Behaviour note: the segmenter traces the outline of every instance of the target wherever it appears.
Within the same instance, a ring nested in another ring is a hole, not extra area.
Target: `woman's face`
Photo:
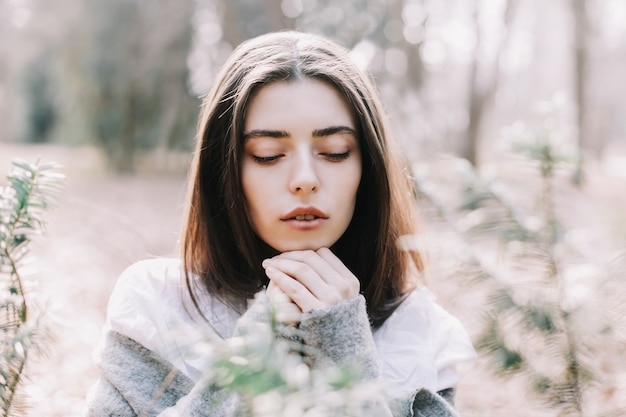
[[[345,99],[331,85],[317,80],[307,79],[303,81],[275,81],[261,88],[253,97],[247,110],[244,129],[244,154],[242,164],[242,185],[247,204],[248,216],[254,230],[263,241],[280,252],[331,247],[347,229],[353,215],[357,191],[361,177],[361,157],[356,130],[350,109]]]

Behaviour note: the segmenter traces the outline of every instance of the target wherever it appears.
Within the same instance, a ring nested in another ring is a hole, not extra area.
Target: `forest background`
[[[373,74],[391,118],[394,133],[414,171],[422,194],[424,234],[433,267],[428,280],[443,304],[461,319],[479,343],[485,316],[478,313],[483,289],[468,278],[458,254],[465,250],[467,216],[441,214],[462,204],[467,177],[486,178],[508,198],[507,207],[533,212],[541,195],[538,170],[509,151],[512,136],[523,136],[549,125],[553,145],[571,155],[556,179],[554,198],[569,238],[576,240],[590,261],[576,270],[587,271],[624,251],[626,240],[626,5],[623,0],[229,0],[0,0],[0,170],[7,173],[13,158],[61,162],[67,186],[50,217],[46,237],[36,240],[29,291],[52,325],[46,354],[30,364],[25,386],[32,416],[80,416],[87,391],[98,375],[90,354],[97,344],[109,295],[118,275],[128,264],[147,257],[176,255],[185,183],[201,96],[210,88],[216,71],[237,43],[259,34],[291,27],[325,35],[348,47],[359,65]],[[498,378],[488,353],[482,354],[477,366],[466,374],[459,388],[459,407],[466,416],[555,415],[556,410],[536,399],[526,377],[508,369]],[[611,341],[593,352],[593,367],[600,376],[585,401],[589,416],[626,408],[625,333],[613,332]],[[498,244],[484,253],[494,255],[486,264],[495,264],[502,258]],[[576,278],[576,288],[583,292],[592,287]],[[603,297],[593,305],[613,305]],[[626,316],[613,312],[617,321],[626,322]]]

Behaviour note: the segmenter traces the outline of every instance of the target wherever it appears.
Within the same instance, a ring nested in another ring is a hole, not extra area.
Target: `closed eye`
[[[270,164],[276,161],[282,157],[284,155],[280,154],[279,155],[275,155],[263,157],[252,155],[253,160],[258,163],[261,164]]]
[[[324,157],[331,161],[339,161],[347,159],[350,155],[350,151],[347,151],[343,153],[326,153],[322,154]]]

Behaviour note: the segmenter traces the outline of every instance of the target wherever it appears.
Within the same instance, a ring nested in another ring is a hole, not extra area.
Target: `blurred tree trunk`
[[[223,0],[221,3],[223,16],[222,21],[223,39],[234,48],[242,42],[246,40],[265,33],[286,29],[295,29],[295,19],[287,18],[282,11],[281,4],[283,0],[268,0],[261,2],[250,0]]]
[[[9,7],[8,2],[0,2],[0,142],[10,142],[13,138],[11,111],[12,113],[12,107],[8,103],[10,99],[9,96],[10,92],[9,88],[10,84],[9,79],[10,75],[9,64],[12,61],[10,55],[10,47],[13,29],[9,17]]]
[[[405,53],[407,58],[407,69],[406,82],[409,86],[400,85],[405,93],[419,90],[423,83],[425,69],[422,57],[419,51],[423,43],[423,39],[414,44],[410,43],[403,38],[399,43],[398,47],[402,49]],[[409,2],[406,0],[392,0],[392,6],[390,6],[390,18],[407,25],[413,22],[403,22],[402,16],[404,8]],[[426,31],[425,25],[426,19],[419,23],[422,29],[422,33]],[[379,27],[384,28],[386,22],[390,19],[385,19]],[[422,7],[424,8],[424,1],[422,0]],[[380,36],[384,39],[387,39],[384,35]]]
[[[136,157],[138,153],[171,147],[182,147],[183,137],[190,143],[197,115],[197,101],[189,95],[187,85],[187,57],[191,44],[191,19],[194,3],[190,0],[161,0],[147,4],[141,0],[110,0],[104,3],[97,0],[89,0],[86,4],[84,18],[79,21],[74,36],[84,40],[78,52],[79,60],[66,68],[68,80],[74,80],[75,92],[80,99],[82,116],[86,119],[87,128],[98,146],[104,151],[110,169],[118,173],[132,173],[136,167]]]
[[[498,72],[495,72],[488,85],[479,67],[481,61],[480,54],[480,50],[482,43],[481,29],[479,23],[479,0],[474,0],[474,9],[473,13],[474,29],[476,36],[476,41],[474,57],[470,71],[469,78],[470,82],[468,111],[469,115],[469,122],[466,134],[465,142],[461,150],[461,156],[470,162],[473,166],[477,166],[478,159],[480,131],[483,115],[488,99],[493,93],[490,89],[495,90],[495,78]]]
[[[587,91],[588,67],[588,51],[589,23],[587,9],[587,0],[571,0],[570,4],[572,8],[575,23],[574,27],[575,83],[574,87],[577,113],[577,143],[579,155],[578,167],[578,171],[582,170],[583,154],[584,150],[591,147],[587,121],[587,106],[588,102]]]
[[[502,51],[508,43],[509,29],[514,15],[518,0],[506,0],[504,16],[504,34],[499,44],[492,67],[488,69],[481,68],[480,50],[482,45],[482,39],[478,16],[480,12],[478,4],[480,0],[474,0],[474,16],[476,39],[475,55],[470,72],[469,105],[468,103],[469,122],[464,143],[461,149],[460,156],[466,159],[474,166],[478,166],[480,155],[480,145],[481,129],[485,113],[497,90],[499,74],[499,62]]]
[[[479,139],[481,123],[485,107],[487,102],[488,92],[480,89],[478,79],[478,59],[476,56],[470,69],[470,80],[471,84],[469,102],[469,122],[466,135],[466,141],[461,151],[461,156],[470,162],[473,166],[477,166]]]
[[[423,44],[423,40],[416,44],[410,44],[407,42],[404,43],[407,55],[408,67],[408,72],[407,77],[410,85],[417,91],[423,86],[425,69],[421,54],[419,52]]]
[[[5,62],[9,61],[5,58],[7,54],[5,48],[3,48],[4,41],[0,43],[0,142],[8,142],[10,137],[9,106],[6,105],[8,92],[6,85],[8,85],[7,78],[7,70]],[[7,39],[7,35],[4,28],[4,24],[0,21],[0,38]]]

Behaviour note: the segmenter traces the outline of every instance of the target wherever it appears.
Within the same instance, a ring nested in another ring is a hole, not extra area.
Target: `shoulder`
[[[161,300],[162,297],[181,289],[182,267],[180,260],[169,258],[161,258],[140,261],[128,267],[120,276],[114,288],[109,301],[108,313],[121,313],[120,308],[123,307],[139,309],[146,306],[148,301],[153,305],[160,301],[173,301],[171,300]]]
[[[203,290],[195,275],[190,276],[199,310],[195,306],[186,284],[182,262],[177,259],[152,259],[135,263],[126,269],[119,278],[109,300],[105,329],[118,333],[133,340],[147,349],[163,357],[192,379],[197,380],[206,367],[208,358],[202,347],[213,342],[223,335],[230,335],[240,314],[228,305]]]
[[[458,320],[439,305],[431,291],[423,287],[412,292],[377,331],[383,337],[390,337],[397,333],[406,337],[419,338],[423,340],[427,339],[440,338],[446,335],[452,330],[464,330]]]
[[[409,296],[399,307],[395,313],[395,326],[399,327],[411,333],[421,336],[428,336],[429,342],[437,342],[431,346],[437,350],[443,347],[449,340],[455,336],[459,336],[465,341],[467,334],[460,321],[437,303],[436,298],[432,292],[425,286],[412,292]]]
[[[167,282],[178,281],[181,275],[182,264],[180,260],[175,258],[156,258],[154,259],[148,259],[139,261],[131,265],[123,271],[118,280],[116,287],[113,291],[117,291],[121,287],[131,287],[135,284],[151,285],[151,287],[163,285]]]
[[[460,366],[473,362],[475,353],[468,335],[460,321],[444,309],[437,303],[434,295],[426,288],[420,288],[410,294],[407,298],[374,334],[386,378],[394,383],[414,387],[425,387],[435,391],[453,387],[458,382]]]
[[[179,310],[182,305],[182,267],[179,259],[161,258],[140,261],[128,267],[120,276],[110,297],[107,310],[107,327],[119,333],[135,340],[149,349],[158,350],[155,345],[159,328],[159,324],[163,319],[163,311],[167,309],[175,311]]]

